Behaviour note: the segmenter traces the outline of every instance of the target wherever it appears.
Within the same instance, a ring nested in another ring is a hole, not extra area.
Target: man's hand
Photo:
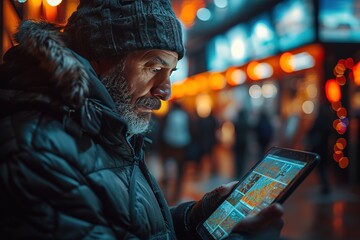
[[[247,237],[257,239],[277,239],[283,226],[282,215],[283,217],[283,208],[280,204],[276,203],[262,210],[255,215],[246,217],[237,224],[230,235],[228,239],[236,239],[236,235],[240,234],[243,237]],[[189,225],[192,230],[195,231],[196,226],[204,219],[208,217],[233,189],[237,182],[232,182],[221,186],[210,192],[204,195],[204,197],[194,205],[189,214]]]
[[[232,233],[238,233],[245,237],[247,236],[252,239],[257,239],[257,240],[261,239],[265,240],[266,239],[277,239],[280,237],[280,233],[283,226],[283,222],[282,217],[284,212],[283,208],[280,204],[276,203],[265,208],[255,215],[246,217],[237,224],[232,231]]]
[[[210,192],[205,194],[202,199],[197,202],[193,207],[190,212],[189,219],[189,226],[190,226],[194,228],[204,219],[208,217],[214,211],[221,201],[223,201],[228,194],[232,191],[237,182],[236,181],[226,184],[222,185],[214,190]]]

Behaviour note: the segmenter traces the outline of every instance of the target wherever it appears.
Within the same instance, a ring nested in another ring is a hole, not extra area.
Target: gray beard
[[[137,114],[134,109],[135,108],[131,103],[131,94],[129,89],[129,85],[124,77],[124,73],[123,64],[121,63],[109,71],[109,73],[101,77],[101,82],[105,85],[116,106],[117,112],[122,116],[128,127],[128,133],[133,135],[134,134],[142,134],[147,132],[149,128],[149,124],[151,116],[151,113],[143,113]],[[149,104],[147,99],[141,99],[143,100],[136,103],[141,102],[141,104]]]

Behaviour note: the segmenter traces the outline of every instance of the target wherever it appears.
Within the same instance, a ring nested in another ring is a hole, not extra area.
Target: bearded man
[[[23,21],[14,37],[18,43],[8,51],[3,58],[4,62],[0,67],[0,100],[1,110],[0,125],[2,133],[0,137],[0,237],[7,239],[197,239],[195,226],[214,209],[220,200],[230,191],[233,184],[222,186],[198,201],[184,203],[170,209],[154,179],[147,169],[144,159],[144,147],[147,142],[144,136],[147,132],[152,111],[160,108],[161,100],[168,100],[171,94],[170,75],[176,68],[177,63],[184,55],[180,22],[176,19],[169,0],[150,1],[146,0],[82,0],[64,28],[45,22]],[[252,218],[247,218],[235,228],[229,239],[255,235],[258,231],[267,229],[274,223],[281,221],[282,209],[280,205],[273,205]]]

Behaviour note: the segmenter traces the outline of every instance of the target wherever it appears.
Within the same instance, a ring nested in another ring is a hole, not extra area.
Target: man
[[[3,239],[196,239],[195,226],[214,209],[217,204],[230,190],[233,185],[223,186],[206,195],[201,201],[184,203],[170,210],[159,188],[144,163],[145,135],[152,111],[160,107],[160,100],[167,100],[171,94],[169,76],[176,68],[177,61],[184,56],[180,25],[175,16],[168,0],[151,1],[145,0],[109,0],[105,1],[83,0],[64,29],[42,22],[25,21],[20,26],[15,38],[18,43],[5,54],[4,63],[0,68],[1,127],[0,146],[0,234]],[[281,221],[282,209],[280,205],[274,205],[255,216],[243,220],[228,238],[235,238],[243,235],[254,236],[257,232],[265,231]]]

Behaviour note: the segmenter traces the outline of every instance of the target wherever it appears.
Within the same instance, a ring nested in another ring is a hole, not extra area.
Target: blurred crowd
[[[189,198],[195,199],[202,194],[202,189],[195,187],[191,193],[184,184],[190,181],[208,186],[204,191],[211,189],[211,181],[217,180],[214,186],[230,181],[239,179],[261,158],[268,148],[274,145],[282,145],[291,148],[290,139],[294,131],[294,122],[299,121],[294,117],[287,119],[285,126],[281,128],[284,133],[278,134],[279,128],[274,121],[274,117],[267,113],[266,109],[251,111],[245,108],[240,108],[231,121],[225,121],[211,110],[201,114],[195,111],[188,111],[179,101],[170,103],[169,111],[164,116],[152,115],[152,128],[148,136],[152,142],[147,149],[147,162],[152,172],[159,182],[170,205],[173,205]],[[334,115],[329,105],[322,105],[318,111],[317,117],[303,134],[302,149],[319,153],[322,159],[317,171],[322,194],[330,193],[329,175],[328,171],[331,159],[331,149],[334,139],[331,129]]]

